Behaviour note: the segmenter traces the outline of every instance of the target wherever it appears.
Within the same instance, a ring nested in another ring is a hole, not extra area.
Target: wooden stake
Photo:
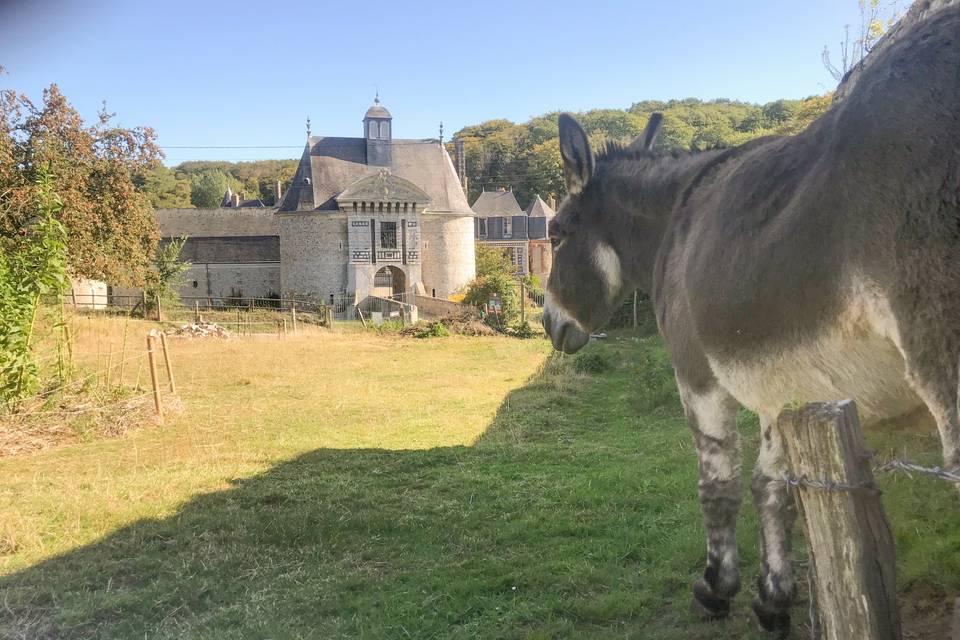
[[[155,338],[152,332],[146,337],[150,373],[155,405],[155,412],[162,423],[163,420],[163,411],[161,395],[156,366],[155,349]]]
[[[105,385],[108,390],[110,389],[111,376],[112,362],[113,358],[112,343],[108,344],[108,355],[107,366],[105,372]]]
[[[126,350],[128,327],[129,321],[125,319],[123,334],[122,338],[121,353],[120,366],[118,380],[118,386],[122,386],[123,384],[124,375],[126,359]]]
[[[73,307],[75,310],[77,307],[77,301],[75,288],[71,287],[71,295]]]
[[[156,306],[157,308],[157,321],[162,322],[163,320],[161,302],[159,292],[155,297]]]
[[[901,638],[896,596],[894,541],[874,480],[855,405],[851,400],[837,403],[813,403],[799,409],[787,408],[779,415],[777,427],[782,436],[792,474],[799,484],[795,493],[803,515],[815,585],[819,622],[825,640],[897,640]]]
[[[295,336],[298,332],[298,327],[297,312],[295,304],[292,309],[292,329]]]
[[[199,300],[195,301],[195,312],[194,321],[195,325],[200,323],[199,304]]]
[[[167,344],[166,335],[164,332],[160,332],[160,340],[164,357],[165,366],[171,393],[177,394],[174,376],[172,370],[172,365]]]
[[[638,312],[637,308],[638,304],[638,292],[635,290],[633,294],[633,328],[636,332],[638,328]]]
[[[366,323],[362,312],[359,307],[360,306],[355,306],[355,309],[358,316],[361,321],[363,327],[366,328]]]

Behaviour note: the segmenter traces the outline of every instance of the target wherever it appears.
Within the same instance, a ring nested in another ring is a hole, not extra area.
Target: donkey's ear
[[[632,151],[651,151],[655,144],[661,128],[663,117],[662,113],[652,113],[643,133],[633,142],[627,147]]]
[[[561,114],[558,121],[559,129],[560,152],[563,160],[563,170],[568,192],[573,195],[581,193],[592,176],[594,168],[594,160],[586,133],[573,117],[567,114]]]

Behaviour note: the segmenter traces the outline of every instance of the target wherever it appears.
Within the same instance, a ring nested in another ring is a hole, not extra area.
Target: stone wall
[[[179,290],[179,295],[184,298],[201,297],[224,298],[228,297],[263,298],[279,295],[281,291],[280,263],[241,264],[237,263],[198,263],[191,266],[184,276],[184,284]]]
[[[447,315],[458,315],[466,313],[477,317],[477,310],[472,306],[438,298],[434,298],[427,296],[415,295],[412,302],[419,310],[421,317],[439,317]]]
[[[444,298],[461,290],[476,276],[473,215],[423,213],[421,239],[423,255],[422,260],[422,276],[425,289],[427,293],[436,297]]]
[[[283,297],[311,296],[328,299],[329,295],[347,291],[347,264],[348,260],[347,217],[341,212],[282,212],[276,214],[280,228],[281,290]]]

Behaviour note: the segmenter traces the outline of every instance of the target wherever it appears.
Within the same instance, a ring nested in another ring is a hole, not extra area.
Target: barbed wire
[[[895,458],[879,465],[875,465],[872,469],[872,473],[876,475],[888,473],[901,472],[911,477],[914,474],[925,475],[955,484],[960,484],[960,474],[938,467],[925,467],[907,460]],[[786,472],[781,479],[790,486],[816,489],[831,492],[856,492],[860,491],[875,492],[880,490],[873,480],[857,483],[846,483],[838,482],[828,479],[814,479],[805,475],[797,476]]]

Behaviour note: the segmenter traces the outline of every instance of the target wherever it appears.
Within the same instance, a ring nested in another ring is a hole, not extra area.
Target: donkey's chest
[[[720,359],[708,356],[714,376],[745,407],[771,418],[780,412],[784,405],[795,402],[826,402],[852,398],[857,404],[864,422],[872,422],[905,414],[920,406],[920,400],[907,384],[903,359],[900,351],[889,336],[863,327],[832,328],[802,343],[738,359]]]

